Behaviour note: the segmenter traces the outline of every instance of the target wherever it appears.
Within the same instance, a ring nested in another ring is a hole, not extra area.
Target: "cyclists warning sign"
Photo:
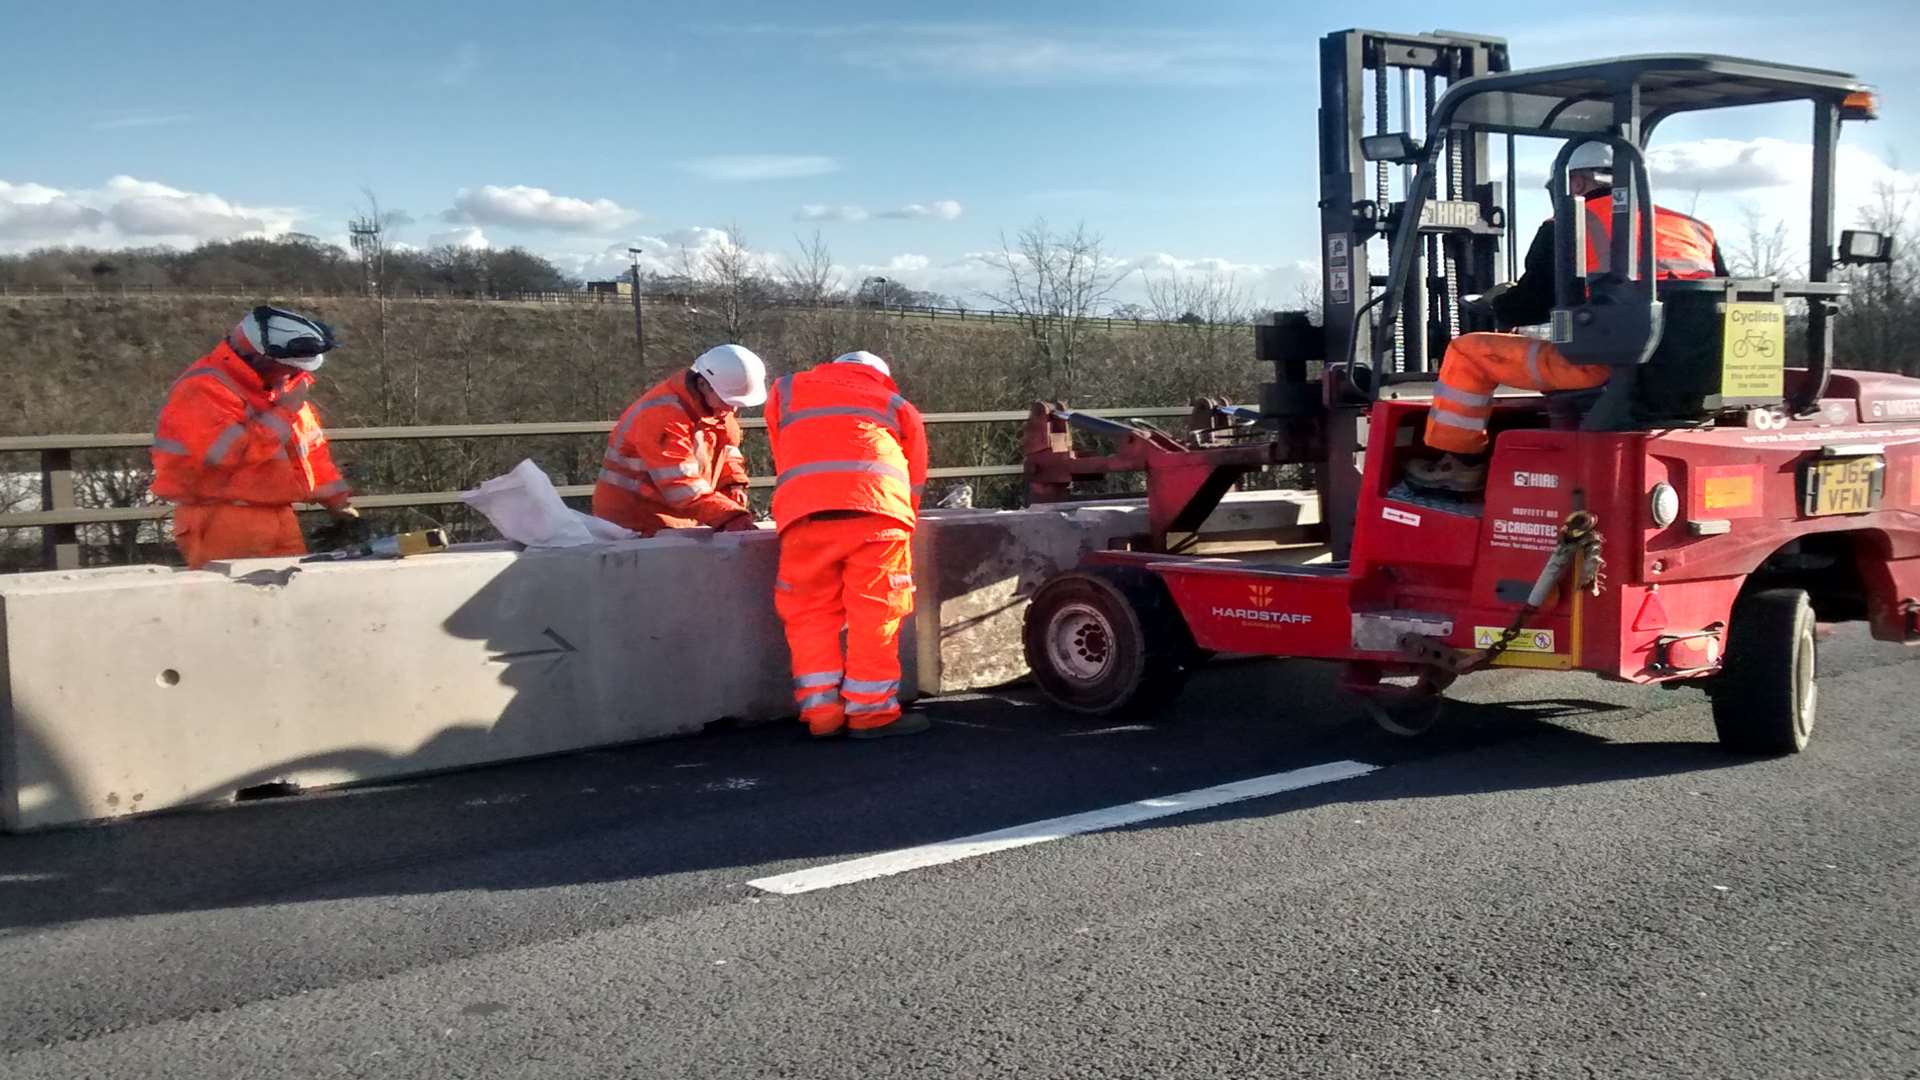
[[[1782,304],[1727,302],[1723,327],[1721,392],[1724,398],[1754,398],[1777,399],[1783,394],[1786,314]]]
[[[1552,630],[1522,628],[1506,648],[1506,652],[1554,653],[1555,636]],[[1494,646],[1504,635],[1507,627],[1476,626],[1474,632],[1474,647],[1484,649]]]

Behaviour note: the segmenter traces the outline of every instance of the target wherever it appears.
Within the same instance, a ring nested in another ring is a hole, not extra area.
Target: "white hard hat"
[[[761,405],[767,398],[766,367],[761,358],[751,350],[739,345],[725,344],[710,349],[700,355],[692,364],[692,370],[703,377],[714,391],[726,404],[735,408],[748,408]]]
[[[834,363],[846,363],[863,365],[873,369],[890,378],[891,374],[890,368],[885,360],[873,353],[863,350],[859,350],[847,353],[835,358]]]
[[[267,359],[309,372],[318,370],[324,362],[326,353],[340,344],[333,331],[326,323],[307,315],[261,304],[229,330],[228,342],[242,357],[255,360]]]
[[[1608,143],[1589,141],[1579,145],[1570,156],[1568,162],[1568,171],[1593,170],[1611,170],[1613,166],[1613,149]]]

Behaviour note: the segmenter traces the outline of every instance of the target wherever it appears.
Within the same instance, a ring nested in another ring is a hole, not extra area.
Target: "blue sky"
[[[1333,9],[1258,2],[984,4],[939,9],[894,3],[439,3],[29,5],[15,0],[0,47],[0,101],[8,116],[0,152],[0,251],[64,242],[180,242],[247,231],[301,231],[337,239],[364,186],[413,220],[396,231],[403,241],[523,244],[586,274],[610,271],[634,242],[658,251],[709,242],[715,229],[736,224],[750,244],[777,253],[817,227],[850,273],[878,271],[964,296],[983,283],[976,254],[1038,215],[1100,231],[1110,253],[1143,271],[1222,271],[1279,300],[1314,252],[1316,37],[1352,21]],[[1418,31],[1436,26],[1506,35],[1521,67],[1631,51],[1720,51],[1853,71],[1881,88],[1885,121],[1849,130],[1856,194],[1881,180],[1908,183],[1900,149],[1920,155],[1920,77],[1888,31],[1914,18],[1906,4],[1858,2],[1837,13],[1805,5],[1750,4],[1740,12],[1625,2],[1558,17],[1537,4],[1493,2],[1450,10],[1391,3],[1368,8],[1367,24]],[[1711,175],[1698,207],[1721,214],[1792,206],[1780,161],[1806,138],[1801,115],[1761,109],[1708,127],[1672,125],[1678,175]]]

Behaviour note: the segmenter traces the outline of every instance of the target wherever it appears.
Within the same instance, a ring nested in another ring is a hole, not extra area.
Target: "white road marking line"
[[[819,866],[747,882],[750,887],[769,893],[796,895],[1063,838],[1067,836],[1122,827],[1131,824],[1367,775],[1380,766],[1350,760],[1333,762],[1011,827],[1004,829]]]

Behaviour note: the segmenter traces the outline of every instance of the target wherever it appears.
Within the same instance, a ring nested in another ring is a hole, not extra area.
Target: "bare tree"
[[[1896,186],[1884,183],[1877,186],[1875,201],[1859,211],[1858,226],[1889,236],[1893,244],[1892,262],[1848,269],[1844,274],[1853,287],[1836,330],[1836,353],[1842,363],[1852,366],[1920,375],[1920,330],[1915,329],[1920,315],[1920,220],[1916,220],[1915,205],[1920,199],[1920,185]]]
[[[1015,315],[1025,332],[1033,359],[1040,366],[1041,389],[1051,396],[1070,398],[1074,392],[1075,366],[1096,316],[1128,273],[1103,256],[1103,238],[1077,223],[1071,231],[1056,231],[1043,219],[1038,219],[1010,241],[1002,234],[1000,251],[988,260],[1003,277],[999,289],[982,291],[986,299]]]
[[[1730,248],[1729,269],[1736,277],[1781,279],[1795,276],[1805,270],[1794,256],[1785,222],[1775,222],[1769,230],[1761,215],[1750,206],[1744,210],[1742,238]]]
[[[820,232],[816,230],[810,237],[795,237],[795,255],[784,264],[781,276],[792,298],[806,304],[817,305],[839,298],[845,289],[840,270],[835,266],[831,252]]]
[[[773,304],[772,283],[765,272],[762,258],[749,247],[738,225],[729,225],[718,242],[697,251],[683,245],[679,257],[682,273],[695,286],[697,302],[691,312],[698,327],[715,340],[709,343],[744,342],[759,330]]]

